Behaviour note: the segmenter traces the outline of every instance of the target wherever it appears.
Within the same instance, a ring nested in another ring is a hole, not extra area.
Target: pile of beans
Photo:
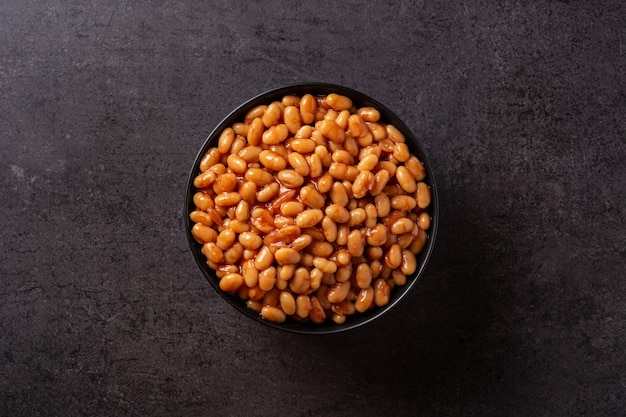
[[[307,94],[302,96],[286,95],[280,101],[258,106],[249,111],[243,120],[223,130],[215,147],[209,149],[200,162],[200,171],[193,183],[195,188],[192,235],[199,243],[210,267],[216,271],[221,290],[236,294],[265,319],[274,322],[283,322],[290,316],[293,320],[320,323],[329,320],[341,324],[350,315],[388,304],[393,287],[404,285],[417,268],[416,255],[422,251],[427,241],[431,218],[428,210],[431,199],[430,187],[424,182],[425,172],[423,164],[411,154],[402,133],[395,127],[380,120],[380,111],[371,107],[356,108],[350,98],[336,94],[321,96]]]

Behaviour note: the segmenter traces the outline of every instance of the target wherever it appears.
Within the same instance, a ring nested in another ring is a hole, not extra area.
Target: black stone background
[[[0,416],[623,416],[626,408],[626,140],[625,130],[626,12],[623,1],[451,1],[303,2],[6,0],[0,2]],[[277,332],[236,314],[207,284],[191,256],[183,228],[182,211],[186,178],[198,148],[217,122],[243,101],[270,88],[302,81],[335,82],[368,93],[395,111],[414,130],[431,159],[441,196],[441,228],[433,258],[415,292],[384,319],[346,334],[310,337]]]

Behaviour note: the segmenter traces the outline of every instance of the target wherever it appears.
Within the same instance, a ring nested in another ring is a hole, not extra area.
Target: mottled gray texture
[[[0,416],[206,416],[365,416],[400,415],[445,416],[619,416],[626,410],[626,108],[625,9],[622,1],[454,2],[274,2],[115,1],[108,2],[7,0],[0,3]],[[334,81],[370,94],[397,112],[416,133],[433,161],[441,197],[441,228],[436,251],[422,281],[409,299],[378,323],[342,335],[303,337],[270,330],[236,314],[206,283],[191,256],[183,229],[182,214],[185,180],[200,144],[218,121],[243,100],[275,86],[302,81]]]

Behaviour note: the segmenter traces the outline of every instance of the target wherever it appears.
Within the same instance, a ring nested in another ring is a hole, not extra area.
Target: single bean
[[[317,110],[317,102],[314,97],[310,94],[305,94],[300,100],[300,112],[301,118],[303,123],[308,124],[312,123],[315,119],[315,115]]]
[[[220,194],[215,197],[214,201],[217,206],[233,206],[237,204],[241,200],[241,196],[236,192],[225,192]]]
[[[278,144],[284,141],[289,135],[289,131],[286,125],[282,124],[279,124],[271,127],[262,134],[262,142],[269,145],[273,145]]]
[[[430,226],[431,220],[430,214],[426,212],[422,212],[419,216],[418,222],[419,228],[424,230],[428,230]]]
[[[254,266],[257,270],[261,271],[266,269],[270,267],[274,261],[274,255],[270,249],[266,246],[262,246],[259,250],[255,258]]]
[[[321,257],[315,257],[313,261],[313,265],[318,269],[325,273],[335,273],[337,270],[337,265],[333,262],[328,260]]]
[[[391,232],[397,235],[404,234],[409,232],[413,230],[414,224],[411,220],[405,217],[398,220],[393,223],[390,228]]]
[[[326,320],[326,314],[320,302],[316,296],[311,297],[311,308],[309,314],[309,318],[313,323],[320,324]]]
[[[296,219],[296,223],[299,227],[303,228],[307,228],[312,227],[319,223],[324,218],[324,213],[319,209],[308,209],[297,215]]]
[[[217,233],[214,229],[210,227],[200,223],[196,223],[192,228],[191,232],[194,237],[196,241],[202,244],[206,244],[211,242],[215,242],[217,239]]]
[[[256,197],[257,201],[262,202],[267,202],[271,200],[279,194],[280,190],[280,186],[277,182],[273,182],[265,186],[257,192]]]
[[[259,248],[263,243],[262,237],[254,232],[244,232],[239,234],[238,239],[239,243],[245,248],[251,250],[255,250]]]
[[[413,176],[405,166],[399,166],[396,171],[396,178],[399,185],[408,193],[412,193],[416,191],[417,187],[415,180]]]
[[[328,289],[327,296],[328,301],[333,304],[339,303],[344,301],[350,289],[351,285],[352,284],[348,281],[344,282],[339,282],[335,284]]]
[[[343,129],[333,120],[325,119],[318,123],[318,128],[324,136],[330,140],[335,143],[343,143],[345,139],[345,130]]]
[[[289,288],[295,293],[300,294],[305,294],[309,290],[310,284],[311,279],[309,270],[304,267],[300,267],[295,270],[293,278],[290,280]]]
[[[236,273],[230,273],[221,278],[219,284],[220,290],[231,293],[237,291],[243,283],[243,278],[240,274]]]
[[[264,125],[268,128],[277,124],[280,119],[282,115],[282,105],[276,102],[272,102],[267,108],[263,114],[262,118]]]
[[[315,150],[316,144],[313,140],[306,138],[295,138],[291,143],[291,149],[299,153],[304,154],[312,153]]]
[[[390,295],[390,288],[385,279],[379,278],[374,282],[374,305],[381,307],[389,303]]]
[[[264,291],[270,291],[275,285],[277,278],[277,272],[275,267],[271,266],[259,272],[259,277],[258,284],[260,288]]]
[[[288,162],[296,172],[302,176],[308,176],[310,173],[310,168],[308,163],[305,157],[301,154],[297,152],[291,152],[288,156]]]
[[[311,244],[313,240],[311,236],[307,234],[302,234],[304,235],[299,236],[293,240],[292,244],[292,248],[297,251],[300,252]]]
[[[282,291],[279,298],[281,310],[282,309],[286,315],[294,315],[296,312],[296,302],[293,294],[288,291]]]
[[[374,179],[374,183],[370,191],[372,195],[376,196],[381,193],[391,177],[391,175],[389,171],[385,169],[380,169],[375,175]]]
[[[287,165],[287,161],[283,157],[276,153],[269,150],[265,150],[259,153],[259,162],[269,169],[278,172],[285,169]]]
[[[375,177],[373,173],[369,171],[360,171],[353,184],[352,189],[353,196],[358,199],[364,197],[368,192],[374,188],[375,182]]]
[[[237,176],[233,173],[225,173],[218,176],[213,184],[213,190],[216,194],[220,194],[226,192],[230,192],[234,191],[237,185]]]
[[[218,151],[222,154],[228,154],[233,143],[235,139],[235,133],[232,128],[228,127],[221,133],[218,142]]]
[[[360,230],[356,229],[350,232],[348,236],[347,243],[347,248],[350,254],[354,257],[358,257],[362,255],[365,247],[366,239],[363,235]]]
[[[260,145],[262,142],[262,137],[264,133],[265,129],[262,119],[259,116],[251,121],[247,136],[247,141],[249,145],[254,146]]]
[[[307,185],[302,187],[300,191],[300,197],[303,203],[312,208],[317,209],[321,209],[324,205],[325,201],[325,197],[321,194],[311,185]]]
[[[431,194],[430,189],[426,183],[422,182],[417,182],[417,206],[423,209],[427,208],[430,204],[431,200]]]
[[[397,268],[401,265],[402,261],[402,250],[398,244],[393,244],[389,249],[385,255],[384,259],[387,266],[391,269]]]
[[[332,202],[341,206],[346,206],[349,200],[349,197],[346,189],[341,182],[334,182],[331,189],[329,194]]]
[[[220,161],[221,155],[217,148],[210,148],[204,156],[201,161],[199,167],[200,171],[203,172],[207,170],[216,164]]]
[[[322,228],[324,236],[327,241],[332,243],[336,241],[338,232],[337,225],[330,217],[324,216],[322,223]]]
[[[366,214],[365,210],[362,208],[356,208],[350,211],[350,218],[347,223],[348,227],[353,227],[357,226],[361,224],[365,221],[367,215]]]
[[[322,175],[323,171],[323,166],[322,162],[320,158],[317,154],[311,154],[306,157],[307,162],[309,166],[309,174],[311,178],[316,178]]]
[[[277,177],[281,181],[282,185],[288,188],[297,188],[301,186],[304,182],[304,177],[300,174],[294,170],[284,169],[278,173]]]
[[[397,210],[408,211],[412,210],[416,207],[417,203],[414,197],[403,195],[395,195],[391,200],[391,207]]]
[[[286,320],[286,315],[284,311],[277,307],[267,305],[262,307],[261,311],[261,315],[264,319],[272,322],[281,323]]]
[[[275,253],[275,259],[280,265],[291,264],[296,264],[300,261],[301,257],[299,252],[291,248],[279,248]]]
[[[362,290],[358,294],[354,304],[356,311],[363,313],[369,309],[372,305],[374,300],[374,289],[370,286]]]
[[[405,167],[409,170],[414,177],[416,181],[422,181],[425,177],[425,169],[422,163],[415,156],[411,156],[405,163]]]
[[[372,107],[363,107],[357,110],[357,114],[366,122],[376,122],[381,119],[380,118],[380,112],[376,109]]]
[[[350,213],[345,207],[338,204],[333,203],[328,206],[325,210],[325,214],[336,223],[347,223],[350,219]]]
[[[247,181],[251,181],[255,183],[258,187],[262,187],[275,181],[272,174],[260,168],[249,168],[245,173],[244,177]]]

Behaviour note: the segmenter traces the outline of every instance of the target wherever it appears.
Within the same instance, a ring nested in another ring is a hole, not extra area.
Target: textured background
[[[435,416],[618,416],[626,409],[626,78],[626,11],[622,1],[374,2],[311,2],[149,1],[7,0],[0,5],[0,415],[13,416],[204,416],[353,416],[412,415]],[[198,148],[216,123],[241,102],[269,88],[300,81],[336,82],[366,92],[396,111],[415,132],[432,160],[441,196],[441,228],[433,258],[415,292],[384,319],[365,328],[334,336],[304,337],[273,331],[237,315],[206,283],[189,252],[182,220],[185,180]]]

